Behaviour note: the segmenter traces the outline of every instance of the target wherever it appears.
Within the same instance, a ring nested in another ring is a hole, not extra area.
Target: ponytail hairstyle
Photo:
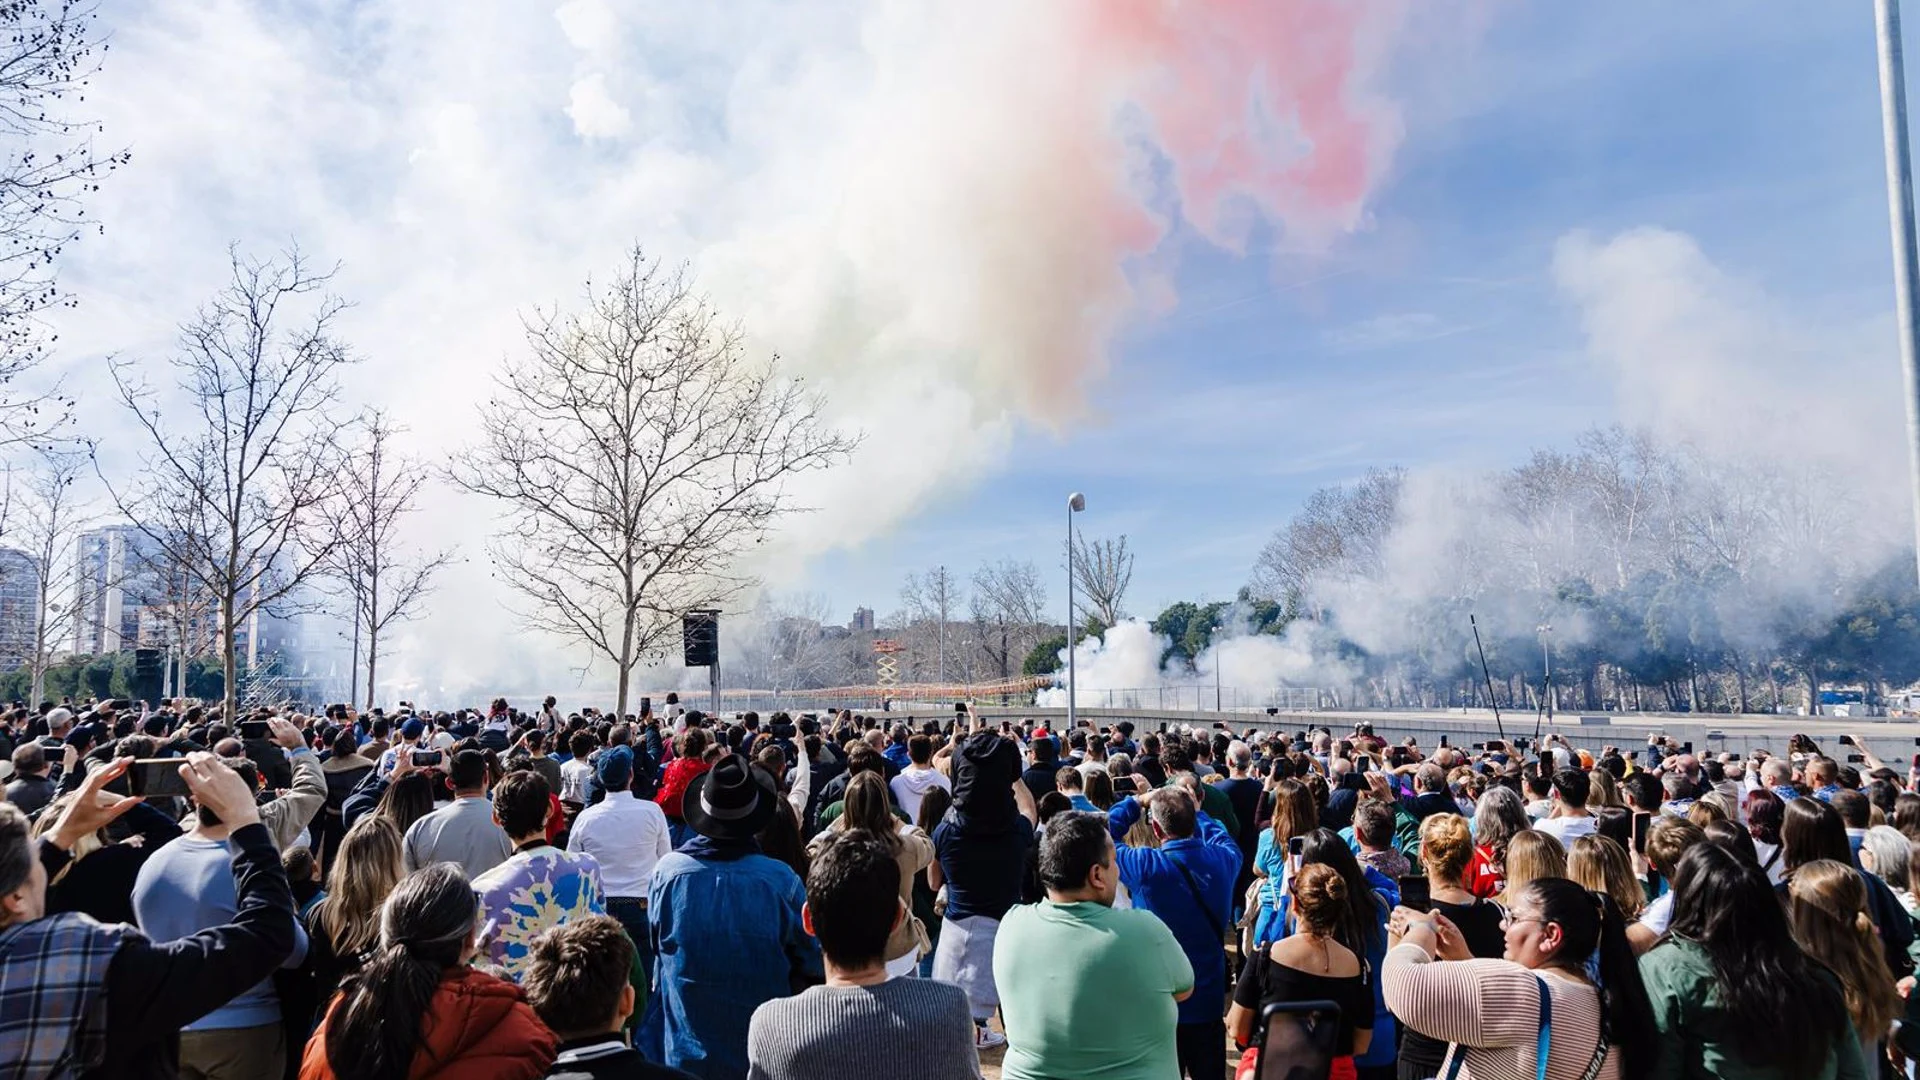
[[[1619,1054],[1620,1076],[1641,1076],[1651,1068],[1657,1037],[1652,1006],[1626,933],[1626,921],[1609,894],[1591,891],[1564,877],[1544,877],[1533,880],[1523,891],[1539,905],[1542,921],[1560,925],[1564,942],[1552,961],[1556,966],[1592,975],[1601,992],[1602,1025],[1610,1044],[1609,1054]]]
[[[381,909],[380,947],[344,985],[326,1023],[325,1052],[328,1065],[338,1080],[407,1080],[434,994],[446,970],[461,965],[474,934],[479,902],[464,873],[455,863],[436,863],[410,874],[396,886]]]
[[[1847,1010],[1855,1028],[1867,1039],[1881,1039],[1901,1012],[1902,1003],[1880,941],[1868,912],[1868,893],[1861,873],[1848,864],[1822,859],[1803,864],[1789,880],[1789,915],[1794,937],[1809,956],[1831,967],[1843,986]]]

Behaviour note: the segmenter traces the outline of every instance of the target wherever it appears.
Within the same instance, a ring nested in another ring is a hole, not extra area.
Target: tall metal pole
[[[1067,611],[1066,620],[1068,655],[1068,673],[1067,688],[1068,694],[1066,726],[1068,733],[1076,729],[1077,712],[1076,705],[1074,599],[1074,576],[1073,511],[1070,499],[1067,517]]]
[[[1067,575],[1068,579],[1067,596],[1068,678],[1067,728],[1069,732],[1075,730],[1077,723],[1075,660],[1074,581],[1074,554],[1073,515],[1085,508],[1085,499],[1081,493],[1075,492],[1069,496],[1067,507]]]
[[[721,710],[721,681],[719,659],[718,611],[712,612],[714,649],[712,663],[709,667],[710,691],[710,714],[714,717],[719,717]]]
[[[1875,0],[1875,11],[1884,141],[1897,314],[1905,392],[1910,472],[1914,501],[1916,556],[1920,558],[1920,367],[1915,355],[1920,349],[1915,327],[1916,284],[1920,279],[1920,264],[1916,263],[1916,233],[1906,111],[1903,58],[1898,0]]]

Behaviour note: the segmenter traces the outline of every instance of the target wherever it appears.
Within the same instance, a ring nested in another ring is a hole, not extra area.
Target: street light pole
[[[1076,637],[1074,617],[1074,548],[1073,515],[1084,510],[1086,505],[1084,495],[1075,491],[1069,496],[1067,522],[1067,626],[1068,648],[1068,679],[1067,728],[1069,732],[1075,729],[1077,718],[1075,668],[1075,641]]]
[[[1910,477],[1912,487],[1916,553],[1920,557],[1920,361],[1915,357],[1920,348],[1915,322],[1916,288],[1920,281],[1920,262],[1916,261],[1916,232],[1906,110],[1903,55],[1898,0],[1875,0],[1875,11],[1884,144],[1897,315],[1905,393]]]

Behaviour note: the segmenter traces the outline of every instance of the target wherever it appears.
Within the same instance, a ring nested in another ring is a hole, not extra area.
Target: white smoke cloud
[[[777,351],[830,396],[837,422],[875,435],[848,467],[796,485],[799,500],[824,512],[795,520],[766,558],[775,581],[815,553],[884,532],[928,500],[991,472],[1021,426],[1073,424],[1120,328],[1169,301],[1173,268],[1160,243],[1182,221],[1210,241],[1237,249],[1256,226],[1282,232],[1293,250],[1311,250],[1366,224],[1366,205],[1402,136],[1384,75],[1408,32],[1404,5],[1303,0],[1270,6],[1211,0],[1174,6],[996,0],[973,3],[642,5],[570,0],[555,9],[513,0],[443,5],[394,0],[263,6],[236,0],[171,0],[104,11],[114,46],[86,105],[135,159],[98,194],[106,234],[76,247],[63,273],[84,307],[60,327],[86,405],[100,404],[98,354],[160,355],[178,322],[221,283],[224,245],[236,239],[258,253],[297,238],[315,258],[343,261],[339,290],[357,304],[344,330],[368,361],[349,387],[354,399],[397,407],[419,454],[433,458],[468,440],[473,407],[501,356],[518,350],[520,311],[572,300],[636,238],[668,259],[690,258],[721,308],[742,318],[756,352]],[[426,620],[399,633],[387,669],[424,687],[477,685],[505,670],[561,682],[579,655],[517,634],[480,551],[491,524],[487,506],[437,490],[419,521],[433,545],[459,540],[471,560],[449,574]]]

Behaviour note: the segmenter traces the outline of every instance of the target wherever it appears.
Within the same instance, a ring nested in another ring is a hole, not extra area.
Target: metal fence
[[[1078,708],[1133,709],[1182,712],[1261,712],[1272,707],[1284,712],[1314,712],[1324,708],[1328,697],[1317,687],[1281,687],[1261,689],[1181,684],[1143,688],[1109,689],[1077,688],[1074,697]]]

